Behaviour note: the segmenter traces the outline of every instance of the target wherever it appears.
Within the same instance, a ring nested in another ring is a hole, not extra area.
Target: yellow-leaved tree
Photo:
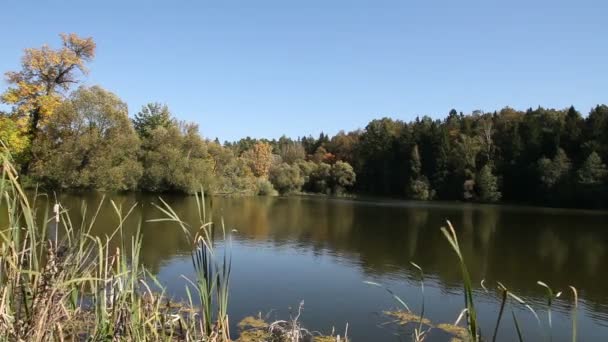
[[[7,150],[13,157],[20,157],[29,145],[29,139],[27,135],[19,125],[19,124],[4,114],[0,114],[0,155]]]
[[[251,169],[253,173],[256,177],[266,178],[268,177],[270,168],[272,164],[272,146],[265,142],[257,142],[252,148],[248,150],[243,153],[243,157],[248,161]]]
[[[28,133],[30,140],[34,137],[42,124],[51,117],[67,92],[73,84],[78,83],[78,75],[87,73],[86,63],[93,59],[95,52],[95,44],[92,38],[82,38],[75,34],[61,34],[62,46],[56,50],[46,45],[39,48],[31,48],[25,49],[22,59],[22,69],[18,71],[10,71],[5,74],[9,87],[1,96],[2,102],[13,106],[12,119]]]

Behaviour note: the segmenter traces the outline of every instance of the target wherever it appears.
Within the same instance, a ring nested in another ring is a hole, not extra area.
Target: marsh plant
[[[140,263],[143,236],[139,228],[133,236],[126,236],[124,226],[136,205],[125,208],[110,200],[118,222],[110,234],[102,237],[93,235],[92,231],[104,201],[90,213],[84,203],[79,211],[83,221],[78,225],[73,223],[67,209],[56,203],[51,210],[40,199],[44,195],[23,191],[9,154],[1,155],[0,202],[1,218],[0,243],[0,341],[231,341],[228,313],[229,289],[232,262],[230,248],[231,240],[222,220],[216,226],[207,213],[203,188],[195,197],[198,211],[198,221],[186,222],[162,199],[155,206],[163,216],[148,222],[172,222],[182,231],[185,239],[191,243],[191,256],[194,278],[183,277],[187,299],[183,302],[174,302],[168,296],[162,284]],[[302,309],[301,305],[296,316],[288,321],[276,321],[246,333],[256,335],[255,341],[347,341],[346,337],[326,336],[306,330],[298,321]],[[217,248],[213,236],[222,236],[224,243],[223,248]]]
[[[81,215],[86,218],[81,225],[75,226],[64,208],[57,204],[53,215],[36,203],[42,195],[25,193],[19,184],[18,175],[8,155],[4,155],[1,160],[0,203],[5,221],[0,232],[0,341],[59,341],[66,340],[107,341],[160,341],[164,340],[203,341],[229,341],[227,306],[231,263],[227,250],[221,258],[216,255],[211,231],[214,224],[205,221],[203,194],[198,197],[200,222],[193,224],[183,222],[165,202],[159,208],[167,217],[162,219],[176,222],[184,231],[184,236],[192,241],[192,258],[196,278],[186,280],[188,299],[187,303],[172,303],[161,284],[140,264],[140,253],[142,246],[142,235],[140,231],[130,238],[123,235],[123,224],[135,207],[123,208],[112,201],[118,224],[109,236],[100,237],[91,235],[91,230],[102,205],[89,215],[85,206],[81,207]]]
[[[561,296],[562,292],[556,292],[548,285],[540,280],[536,283],[544,289],[546,304],[544,308],[546,319],[544,323],[537,309],[535,309],[523,299],[510,291],[499,281],[496,288],[500,303],[496,321],[491,332],[482,331],[479,324],[475,305],[473,284],[462,252],[459,243],[457,233],[451,222],[447,220],[447,227],[442,227],[441,231],[455,254],[462,276],[464,307],[453,324],[447,323],[436,324],[424,316],[425,312],[424,299],[424,274],[422,268],[415,263],[410,262],[419,274],[422,300],[419,314],[412,311],[405,301],[390,289],[376,282],[366,281],[367,284],[383,288],[398,302],[401,308],[395,311],[385,311],[387,316],[395,319],[400,325],[412,327],[412,340],[417,342],[426,340],[432,330],[440,330],[451,336],[451,341],[469,341],[473,342],[488,341],[496,342],[499,332],[499,328],[508,305],[510,309],[514,330],[509,338],[521,342],[526,341],[516,314],[516,309],[522,309],[530,313],[538,324],[538,328],[543,341],[552,341],[552,303]],[[572,325],[571,341],[577,342],[577,324],[578,294],[575,287],[569,286],[573,300],[571,316]],[[491,293],[485,285],[485,281],[482,280],[480,286],[486,293]]]

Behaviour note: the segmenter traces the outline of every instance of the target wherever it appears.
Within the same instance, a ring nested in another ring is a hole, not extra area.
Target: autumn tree
[[[278,152],[283,162],[285,162],[289,164],[293,164],[299,160],[304,160],[306,156],[305,150],[301,143],[284,137],[280,138],[278,144]]]
[[[253,173],[256,177],[267,178],[269,173],[270,166],[272,165],[272,146],[265,142],[258,142],[249,150],[244,153],[243,157],[249,161],[251,169]]]
[[[4,113],[0,114],[0,115],[0,142],[4,146],[0,145],[0,151],[4,151],[4,148],[18,161],[29,145],[29,137],[23,129],[17,123]]]
[[[20,71],[6,73],[6,79],[10,86],[2,95],[2,101],[7,104],[12,105],[14,113],[21,124],[27,125],[31,137],[37,133],[40,123],[44,123],[55,111],[61,103],[65,93],[75,84],[79,82],[78,75],[87,73],[86,63],[92,60],[95,54],[95,44],[92,38],[82,38],[75,34],[61,34],[62,45],[58,50],[45,45],[38,49],[32,48],[25,49],[22,59],[22,67]]]

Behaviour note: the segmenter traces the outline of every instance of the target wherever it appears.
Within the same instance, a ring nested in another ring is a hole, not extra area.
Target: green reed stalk
[[[520,327],[517,319],[515,314],[513,310],[511,311],[512,315],[512,316],[516,330],[519,342],[523,342],[524,341]]]
[[[214,243],[213,230],[214,225],[211,221],[207,221],[207,217],[204,192],[202,188],[200,193],[195,196],[197,204],[199,221],[198,229],[192,234],[192,225],[182,221],[170,205],[161,199],[162,206],[155,205],[166,216],[163,218],[150,220],[149,222],[158,222],[167,221],[177,223],[181,228],[186,238],[194,242],[191,257],[195,275],[194,281],[184,277],[195,290],[202,307],[200,326],[203,335],[208,337],[217,334],[229,339],[227,311],[229,298],[229,286],[232,264],[229,250],[230,239],[226,232],[223,220],[221,226],[225,244],[224,254],[221,259],[216,255]],[[191,290],[186,286],[187,295],[191,306],[193,304]]]
[[[464,283],[464,295],[467,320],[467,327],[471,341],[475,342],[479,341],[479,336],[476,312],[474,306],[472,285],[468,270],[462,254],[459,245],[456,233],[450,221],[447,220],[448,228],[442,227],[441,230],[455,252],[458,258]]]
[[[508,290],[503,285],[499,283],[499,291],[501,291],[501,303],[493,335],[492,341],[495,342],[498,334],[498,330],[505,306],[508,295]]]
[[[221,289],[213,293],[207,307],[211,307],[214,300],[219,303],[217,322],[207,327],[204,336],[192,318],[184,318],[182,312],[195,312],[192,301],[183,311],[166,308],[161,304],[166,303],[164,287],[139,263],[143,238],[140,225],[128,244],[124,224],[136,206],[125,209],[111,201],[119,223],[107,237],[93,236],[91,232],[102,206],[103,200],[90,218],[84,201],[80,208],[83,219],[79,226],[75,227],[66,209],[59,205],[59,211],[49,219],[48,200],[39,217],[38,191],[26,195],[18,181],[18,174],[7,155],[3,153],[0,157],[0,206],[5,225],[0,228],[0,341],[43,341],[56,340],[127,341],[212,340],[217,342],[229,340],[227,321],[228,285],[231,264],[227,251],[222,262],[216,261],[211,248],[205,252],[212,275],[204,275],[211,285]],[[201,233],[197,233],[205,247],[211,247],[210,223],[201,224]],[[170,206],[161,209],[176,219],[186,233],[188,226],[180,220]],[[160,294],[154,292],[146,282],[147,275],[160,290]],[[220,274],[219,280],[212,274]]]

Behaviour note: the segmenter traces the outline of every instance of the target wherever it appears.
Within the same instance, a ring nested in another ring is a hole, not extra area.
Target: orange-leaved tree
[[[252,171],[256,177],[267,178],[269,173],[270,168],[272,164],[272,146],[265,142],[257,142],[251,149],[246,151],[243,155],[244,158],[249,161],[250,166]]]

